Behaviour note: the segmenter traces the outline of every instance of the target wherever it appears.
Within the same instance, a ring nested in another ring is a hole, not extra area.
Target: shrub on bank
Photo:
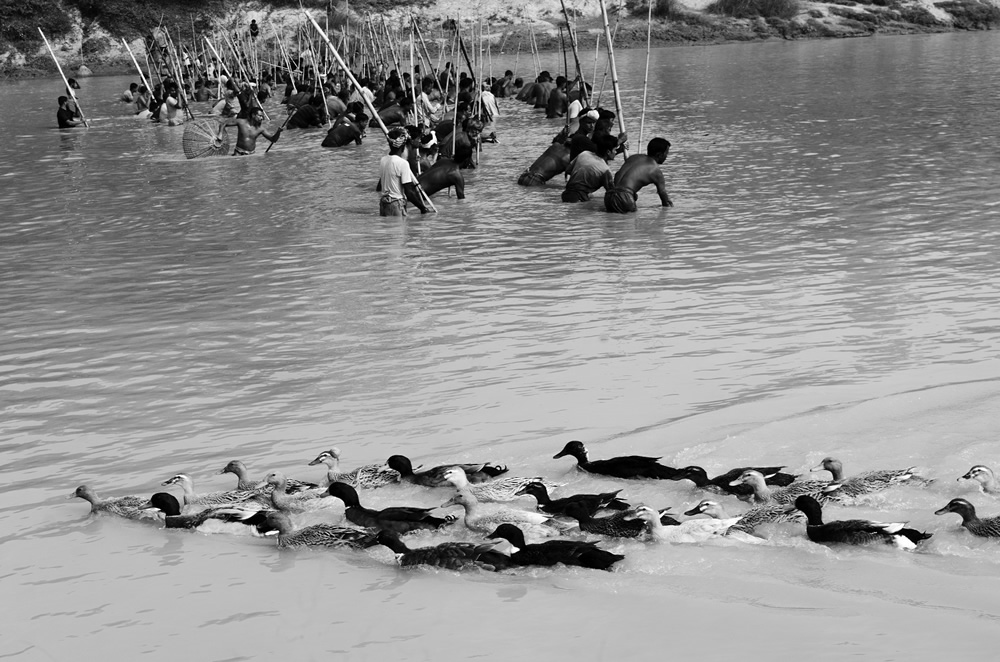
[[[1000,7],[976,1],[959,1],[935,2],[935,6],[947,12],[953,16],[954,26],[962,29],[973,30],[989,29],[994,26],[1000,25]]]
[[[14,44],[34,44],[42,41],[38,31],[39,26],[50,39],[54,36],[61,36],[71,29],[72,23],[69,16],[60,5],[49,0],[0,0],[0,40]]]
[[[710,12],[736,18],[773,18],[790,19],[796,16],[800,10],[797,0],[717,0],[705,8]]]

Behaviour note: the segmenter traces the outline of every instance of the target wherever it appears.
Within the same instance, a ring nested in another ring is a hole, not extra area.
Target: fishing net
[[[199,119],[186,123],[182,141],[184,155],[189,159],[213,156],[223,156],[231,153],[229,139],[222,122],[214,119]]]

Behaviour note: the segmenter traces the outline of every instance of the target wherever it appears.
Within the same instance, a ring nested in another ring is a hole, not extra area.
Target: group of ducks
[[[88,485],[80,486],[71,496],[89,500],[93,513],[106,513],[132,519],[156,519],[169,528],[197,529],[211,520],[249,526],[256,534],[275,536],[278,548],[341,547],[364,549],[383,544],[394,552],[402,566],[426,565],[458,570],[472,568],[497,571],[519,566],[573,565],[608,570],[624,558],[579,535],[590,534],[604,538],[641,538],[663,542],[699,542],[717,536],[762,543],[755,531],[764,524],[805,520],[808,539],[821,544],[890,544],[910,550],[933,535],[904,525],[857,519],[823,522],[823,503],[849,504],[861,497],[903,484],[927,485],[931,482],[909,469],[871,471],[845,478],[840,460],[828,457],[812,471],[829,471],[832,480],[800,480],[780,467],[738,467],[711,479],[701,466],[674,468],[661,464],[658,458],[633,455],[592,461],[583,443],[571,440],[554,458],[573,456],[581,471],[620,479],[687,480],[709,493],[734,496],[750,504],[748,511],[731,518],[717,500],[708,497],[683,514],[690,519],[678,520],[665,510],[625,502],[619,491],[552,497],[549,492],[562,486],[540,477],[509,477],[507,467],[492,463],[440,465],[429,469],[414,468],[409,458],[395,454],[383,465],[368,465],[342,473],[338,448],[323,452],[309,464],[327,466],[324,485],[291,479],[273,471],[262,481],[252,480],[244,463],[234,459],[217,473],[237,476],[236,490],[199,495],[190,477],[179,473],[162,483],[182,489],[181,499],[165,491],[148,497],[126,496],[101,499]],[[362,506],[358,492],[401,483],[454,490],[453,495],[438,508],[399,506],[377,510]],[[453,541],[412,549],[401,538],[417,530],[437,531],[457,525],[459,517],[434,515],[439,508],[463,508],[465,529],[483,537],[482,542]],[[963,526],[975,536],[1000,538],[1000,515],[981,520],[969,500],[955,497],[935,514],[960,514]],[[354,526],[320,523],[296,529],[291,515],[321,508],[331,496],[343,502],[345,519]],[[977,481],[986,494],[1000,493],[994,472],[979,464],[960,478]],[[536,510],[481,506],[485,503],[509,502],[529,495],[537,502]],[[506,552],[497,549],[502,540],[508,543]]]

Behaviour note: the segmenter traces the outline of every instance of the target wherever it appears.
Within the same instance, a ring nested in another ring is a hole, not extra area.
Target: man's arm
[[[260,135],[264,136],[266,138],[272,143],[277,142],[279,138],[282,131],[282,128],[279,127],[277,130],[272,133],[265,130],[261,129]]]
[[[419,209],[420,209],[422,215],[428,213],[428,210],[424,204],[416,183],[413,182],[403,183],[403,189],[407,199]]]
[[[661,171],[657,167],[652,178],[654,185],[656,186],[657,192],[661,202],[661,206],[666,207],[672,207],[673,204],[668,195],[665,185],[665,181]]]

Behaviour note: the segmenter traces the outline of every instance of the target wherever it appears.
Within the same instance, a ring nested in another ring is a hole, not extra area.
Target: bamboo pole
[[[607,15],[605,0],[599,0],[607,45],[609,63],[612,79],[612,88],[614,93],[618,124],[620,133],[626,133],[622,108],[621,97],[617,72],[614,56],[613,42]],[[629,157],[627,149],[623,151],[625,158]]]
[[[522,40],[523,39],[519,38],[518,44],[516,52],[515,61],[513,69],[513,78],[516,79],[517,75],[517,71],[520,49],[521,51]]]
[[[642,110],[637,144],[636,145],[637,152],[641,153],[647,98],[648,86],[648,78],[650,57],[651,45],[651,25],[652,11],[654,0],[648,0],[649,3],[647,25],[647,43],[645,69],[644,77]]]
[[[134,55],[127,41],[123,37],[122,39],[123,43],[128,51],[133,62],[136,67],[144,87],[146,87],[147,91],[151,94],[151,87],[145,76]]]
[[[388,133],[388,129],[369,99],[365,95],[360,93],[361,87],[339,53],[335,48],[327,35],[321,31],[321,36],[326,42],[338,63],[344,70],[348,78],[358,91],[365,105],[372,114],[372,116],[377,122],[379,127],[387,139]],[[416,187],[425,201],[432,210],[437,214],[437,209],[433,204],[429,197],[423,190],[417,182]],[[314,18],[303,10],[303,13],[319,31],[319,27]]]
[[[56,56],[49,42],[40,27],[38,29],[56,65],[61,77],[63,80],[70,96],[73,100],[80,116],[81,120],[86,128],[90,127],[85,117],[74,91],[70,86],[68,81]]]
[[[281,53],[285,61],[286,68],[289,73],[289,79],[291,83],[293,94],[297,94],[297,88],[295,82],[295,77],[294,72],[291,68],[291,62],[286,52],[282,41],[272,23],[270,26],[274,35]]]
[[[579,52],[576,34],[572,28],[567,8],[564,0],[560,0],[564,16],[567,23],[567,30],[569,33],[571,46],[574,57],[576,69],[576,79],[580,82],[581,98],[581,104],[586,105],[585,101],[588,99]],[[648,0],[651,2],[655,0]],[[566,76],[568,77],[568,70]]]

